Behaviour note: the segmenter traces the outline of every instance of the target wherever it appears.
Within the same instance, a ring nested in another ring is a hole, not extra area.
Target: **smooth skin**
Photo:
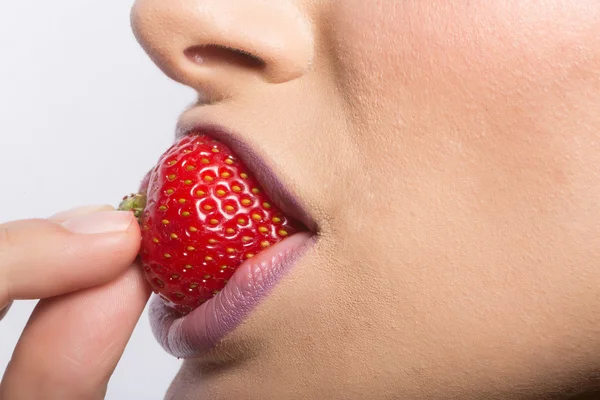
[[[180,0],[137,0],[132,13],[133,31],[154,62],[172,78],[197,90],[200,101],[182,116],[182,125],[200,122],[220,124],[237,133],[261,155],[305,207],[319,226],[319,241],[249,318],[211,352],[184,362],[166,397],[175,400],[261,400],[328,399],[332,400],[447,399],[524,400],[568,399],[587,392],[589,399],[599,398],[600,350],[600,14],[598,0]],[[20,390],[18,366],[29,362],[25,354],[11,366],[6,387]]]
[[[25,220],[0,224],[0,309],[17,299],[42,299],[36,307],[19,341],[0,385],[0,400],[103,399],[107,384],[150,294],[141,269],[132,265],[139,249],[140,238],[139,227],[132,213],[115,211],[109,206],[92,206],[61,213],[47,219]]]
[[[137,38],[163,72],[198,91],[202,102],[184,114],[183,120],[222,123],[253,145],[302,202],[319,227],[319,243],[241,326],[212,353],[185,361],[168,394],[168,399],[325,399],[338,400],[429,399],[560,399],[598,386],[600,373],[600,50],[600,1],[588,0],[179,0],[176,7],[164,0],[137,0],[132,17]],[[250,53],[262,63],[240,61],[239,53]]]

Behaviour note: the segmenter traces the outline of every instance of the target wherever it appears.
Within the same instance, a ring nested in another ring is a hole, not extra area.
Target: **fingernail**
[[[62,222],[76,217],[98,211],[103,211],[114,210],[114,208],[110,206],[106,205],[88,205],[90,206],[85,206],[74,208],[70,210],[60,212],[53,215],[48,219],[52,220]]]
[[[63,226],[74,233],[85,234],[93,234],[117,232],[125,231],[130,226],[134,219],[133,213],[126,211],[100,211],[79,216],[68,220],[62,223]]]

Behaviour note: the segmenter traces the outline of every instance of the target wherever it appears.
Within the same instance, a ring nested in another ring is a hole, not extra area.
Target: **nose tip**
[[[168,76],[201,92],[217,94],[229,93],[244,81],[251,81],[250,77],[258,77],[269,83],[281,83],[300,78],[310,67],[314,52],[311,25],[294,4],[287,0],[268,1],[264,0],[180,0],[176,2],[165,0],[137,0],[132,11],[132,27],[139,42],[153,60]]]

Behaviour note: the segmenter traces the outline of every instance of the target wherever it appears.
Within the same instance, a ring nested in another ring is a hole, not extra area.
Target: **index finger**
[[[7,369],[0,383],[0,399],[46,399],[99,399],[104,397],[108,381],[122,355],[150,294],[150,289],[145,279],[142,269],[134,265],[116,279],[104,285],[40,301],[33,313],[17,345]]]

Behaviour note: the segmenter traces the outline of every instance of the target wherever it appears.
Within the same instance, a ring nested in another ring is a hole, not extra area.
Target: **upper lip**
[[[252,146],[240,135],[218,124],[202,122],[183,122],[181,119],[177,126],[176,137],[178,138],[196,132],[207,133],[222,142],[232,150],[249,169],[268,195],[273,203],[285,214],[300,222],[310,231],[314,233],[318,233],[318,226],[316,222],[307,211],[297,196],[292,193],[281,181],[274,171]]]

